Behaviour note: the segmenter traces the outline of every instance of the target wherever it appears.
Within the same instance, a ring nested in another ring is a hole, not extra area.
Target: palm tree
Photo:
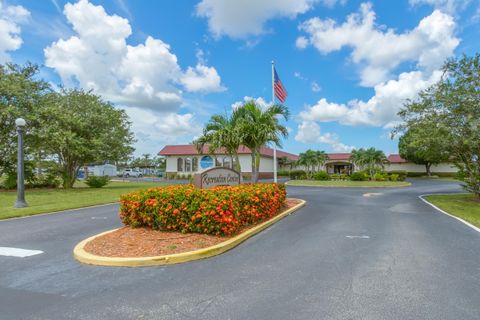
[[[350,159],[355,165],[361,168],[367,168],[369,175],[370,179],[373,180],[375,174],[378,167],[383,167],[384,161],[386,161],[386,157],[383,151],[374,149],[376,148],[372,148],[366,149],[361,148],[357,150],[353,150]]]
[[[287,120],[289,115],[288,108],[282,105],[275,104],[270,106],[264,110],[253,101],[249,101],[235,110],[232,116],[238,126],[238,133],[241,140],[241,144],[251,150],[252,172],[252,180],[254,183],[258,182],[258,171],[260,163],[260,148],[271,143],[281,147],[281,137],[288,137],[288,131],[286,127],[280,124],[279,119],[280,116]]]
[[[321,171],[321,167],[323,167],[327,161],[328,159],[328,155],[325,151],[321,150],[323,151],[316,151],[316,163],[318,167],[317,166],[317,171]]]
[[[306,170],[307,178],[308,179],[310,179],[315,166],[318,162],[317,161],[317,152],[310,149],[309,149],[303,153],[299,153],[299,158],[297,162],[300,165],[304,166]]]
[[[201,136],[193,142],[196,146],[199,153],[202,153],[204,145],[209,145],[209,154],[214,154],[218,149],[223,148],[228,155],[230,156],[232,164],[235,163],[235,170],[241,172],[240,162],[238,156],[238,149],[241,144],[240,136],[238,133],[238,118],[233,115],[229,117],[221,115],[213,115],[203,130],[203,135]],[[234,156],[236,161],[234,162]]]

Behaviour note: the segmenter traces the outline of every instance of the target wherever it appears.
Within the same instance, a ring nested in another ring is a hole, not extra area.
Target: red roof
[[[351,155],[351,153],[329,153],[328,156],[329,160],[335,161],[333,160],[349,160]]]
[[[404,159],[398,154],[390,154],[387,158],[387,160],[391,163],[405,163],[408,162]]]
[[[191,144],[187,145],[168,145],[163,148],[158,154],[164,156],[177,155],[194,155],[199,154],[195,146]],[[328,156],[329,160],[334,161],[347,161],[350,159],[351,153],[329,153]],[[298,160],[298,155],[288,153],[277,149],[277,158],[286,157],[292,161]],[[388,161],[392,163],[403,163],[407,162],[405,159],[401,158],[399,154],[392,154],[387,157]],[[273,157],[273,149],[266,147],[262,147],[260,151],[260,155],[267,157]],[[238,154],[252,154],[249,148],[242,146],[237,150]],[[208,154],[208,146],[204,146],[202,154]],[[224,154],[226,153],[224,149],[220,149],[215,152],[218,154]]]
[[[163,156],[178,155],[194,155],[199,154],[195,146],[190,144],[191,145],[168,145],[163,148],[158,154]],[[277,158],[286,157],[290,160],[294,161],[298,160],[298,156],[294,154],[288,153],[277,149]],[[267,157],[273,157],[273,149],[266,147],[261,147],[260,154]],[[249,148],[242,146],[237,150],[238,154],[252,154]],[[204,146],[201,154],[208,154],[208,146]],[[217,154],[226,154],[225,150],[223,148],[216,151]]]

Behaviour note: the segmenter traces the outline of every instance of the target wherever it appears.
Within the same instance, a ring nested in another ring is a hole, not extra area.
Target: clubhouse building
[[[208,146],[204,147],[200,154],[194,145],[166,145],[158,154],[166,157],[166,171],[167,177],[176,176],[187,176],[214,167],[224,167],[235,168],[236,160],[234,156],[233,159],[221,149],[216,151],[213,155],[208,153]],[[266,147],[262,147],[260,151],[259,179],[273,178],[273,149]],[[241,170],[243,175],[248,177],[252,174],[251,159],[251,150],[242,146],[237,150]],[[281,162],[280,158],[286,157],[291,162],[298,160],[297,155],[277,150],[277,161]],[[281,170],[279,165],[277,170]]]
[[[166,173],[167,177],[187,177],[207,169],[214,167],[225,167],[234,168],[236,159],[228,156],[223,149],[218,150],[213,154],[209,154],[207,145],[200,154],[194,145],[166,145],[158,154],[166,158]],[[322,168],[330,174],[350,174],[357,169],[350,159],[351,153],[328,153],[329,159]],[[412,173],[425,173],[425,166],[408,162],[400,157],[398,154],[390,154],[384,164],[385,171],[392,171],[403,170]],[[259,178],[264,179],[273,177],[273,149],[266,147],[262,147],[260,151],[260,159]],[[299,159],[298,155],[278,150],[277,151],[277,170],[304,169],[300,166],[293,166],[290,164]],[[251,150],[242,146],[237,151],[241,169],[243,175],[248,177],[252,174],[251,163]],[[452,174],[458,171],[451,163],[442,163],[431,167],[432,174]]]

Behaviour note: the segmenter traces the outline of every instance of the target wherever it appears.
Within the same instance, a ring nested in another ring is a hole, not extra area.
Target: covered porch
[[[352,163],[345,161],[335,161],[337,162],[332,162],[325,164],[325,168],[327,173],[330,174],[345,174],[350,175],[353,171],[354,167]]]

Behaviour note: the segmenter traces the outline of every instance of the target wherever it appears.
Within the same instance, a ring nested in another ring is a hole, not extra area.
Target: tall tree
[[[250,101],[236,109],[234,113],[238,123],[238,131],[242,144],[251,150],[252,174],[252,179],[254,183],[258,182],[258,173],[260,162],[260,149],[267,144],[274,144],[281,148],[281,138],[289,136],[287,128],[280,123],[279,117],[283,117],[287,121],[289,114],[287,106],[277,104],[269,106],[264,110],[254,101]]]
[[[26,132],[25,154],[27,159],[37,158],[42,151],[39,145],[40,141],[36,132],[38,128],[37,111],[44,103],[44,95],[50,91],[50,87],[45,81],[38,79],[39,68],[37,65],[29,64],[22,66],[14,64],[8,64],[4,65],[0,65],[0,176],[5,173],[16,171],[16,150],[17,146],[16,139],[15,119],[21,117],[25,119],[27,123]]]
[[[431,166],[447,161],[449,157],[448,151],[448,147],[445,143],[446,140],[444,135],[435,128],[426,128],[420,125],[415,125],[417,126],[409,128],[399,140],[399,151],[402,158],[414,163],[424,165],[428,176],[431,176]]]
[[[448,148],[449,157],[457,167],[464,177],[465,189],[480,197],[480,53],[472,57],[465,56],[448,60],[443,67],[443,77],[438,83],[419,94],[419,98],[414,101],[409,101],[399,113],[404,121],[394,132],[403,131],[420,125],[426,128],[434,128],[434,132],[441,132]]]
[[[118,161],[126,159],[132,152],[133,135],[130,129],[130,123],[126,114],[123,110],[116,109],[111,104],[104,101],[98,96],[82,90],[62,90],[61,92],[48,94],[48,104],[39,110],[38,118],[40,122],[39,135],[44,142],[45,151],[57,160],[57,168],[63,180],[63,188],[72,188],[79,170],[84,164],[102,161]]]
[[[321,150],[323,151],[316,151],[316,157],[317,171],[321,171],[321,167],[323,167],[328,160],[328,155],[325,151]]]

